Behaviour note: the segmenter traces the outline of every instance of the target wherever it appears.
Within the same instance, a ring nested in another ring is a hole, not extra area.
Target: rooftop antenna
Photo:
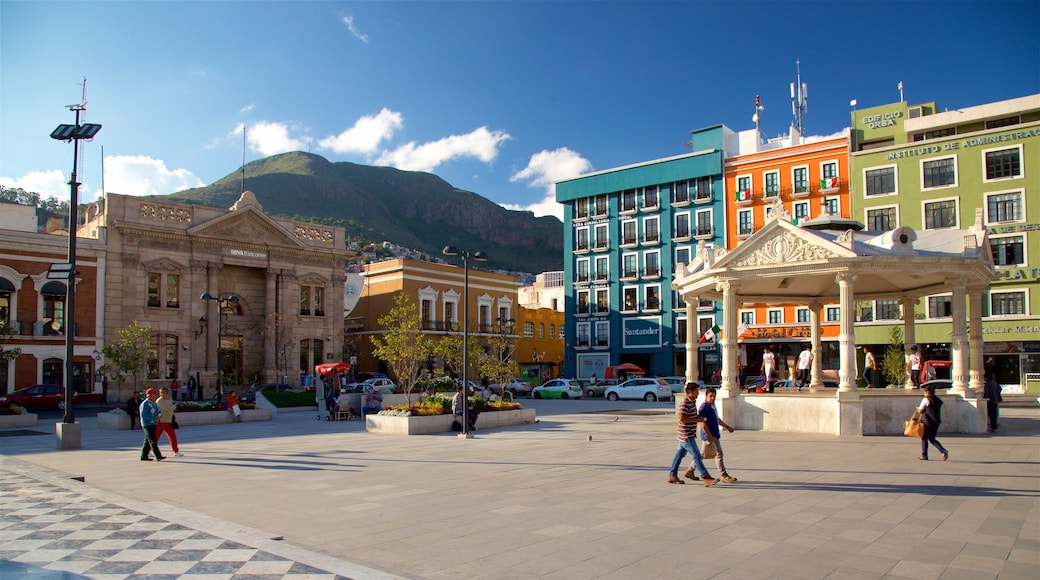
[[[807,110],[807,84],[801,82],[800,77],[800,60],[796,60],[797,74],[796,83],[791,83],[792,112],[795,119],[795,124],[799,134],[803,134],[803,120]]]
[[[756,95],[755,100],[755,112],[753,115],[752,119],[755,124],[756,130],[757,132],[760,128],[761,113],[764,111],[764,106],[761,105],[761,100],[759,95]]]
[[[246,139],[247,133],[246,126],[243,122],[243,140],[242,155],[241,178],[241,193],[245,193],[246,152]]]
[[[903,86],[903,82],[899,80],[897,87],[899,91],[900,95],[900,102],[904,102]]]

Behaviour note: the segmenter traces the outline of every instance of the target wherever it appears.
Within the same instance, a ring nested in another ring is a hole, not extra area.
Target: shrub
[[[307,392],[285,391],[265,391],[263,396],[274,405],[279,408],[289,407],[312,406],[316,405],[314,391]]]
[[[176,410],[177,413],[182,413],[225,410],[223,404],[212,401],[183,401],[177,403]],[[252,403],[239,403],[241,409],[252,409],[256,407]]]
[[[10,403],[8,406],[0,407],[0,415],[19,415],[23,414],[24,410],[21,406],[15,403]]]

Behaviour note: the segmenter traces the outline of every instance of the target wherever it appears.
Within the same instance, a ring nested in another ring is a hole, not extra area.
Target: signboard
[[[776,327],[761,327],[749,328],[747,332],[741,335],[741,340],[762,339],[811,338],[811,327],[807,325],[800,325],[798,326]]]
[[[609,353],[596,353],[594,354],[581,354],[577,355],[577,365],[576,378],[580,380],[586,380],[594,374],[601,379],[604,377],[606,367],[609,366]]]
[[[662,344],[661,317],[652,317],[630,318],[623,319],[622,332],[622,340],[623,348],[651,348],[660,347]]]

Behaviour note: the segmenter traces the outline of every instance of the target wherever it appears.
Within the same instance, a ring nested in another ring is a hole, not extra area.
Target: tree
[[[461,377],[463,373],[463,341],[464,337],[461,332],[452,332],[443,336],[434,344],[433,353],[441,358],[446,369],[454,376]],[[478,361],[482,351],[477,341],[470,340],[469,361]],[[471,334],[474,332],[471,325]]]
[[[16,348],[8,349],[4,346],[11,336],[15,335],[15,330],[6,320],[0,319],[0,363],[5,363],[17,359],[22,353],[21,348]]]
[[[432,340],[422,332],[422,319],[414,303],[403,292],[395,295],[395,306],[385,315],[378,319],[379,325],[387,330],[382,335],[370,337],[374,347],[373,355],[386,363],[394,375],[401,389],[408,397],[408,404],[411,404],[411,394],[419,378],[420,371],[426,364],[433,351]]]
[[[890,327],[890,341],[881,363],[881,370],[885,378],[892,384],[899,386],[903,385],[906,380],[906,364],[904,342],[902,330],[898,327]]]
[[[497,333],[487,340],[486,351],[480,359],[479,368],[479,374],[493,384],[504,384],[510,379],[519,375],[519,365],[515,359],[516,341],[508,331],[506,327],[500,326]]]
[[[136,319],[130,325],[118,331],[118,339],[104,345],[102,349],[108,363],[99,370],[114,377],[122,385],[128,377],[133,380],[133,390],[137,392],[139,378],[147,369],[149,343],[151,326],[141,326]]]

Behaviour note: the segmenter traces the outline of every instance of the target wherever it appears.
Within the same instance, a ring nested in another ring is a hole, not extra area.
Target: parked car
[[[255,404],[256,398],[256,393],[261,391],[268,392],[275,392],[296,391],[297,389],[287,384],[281,384],[271,383],[269,384],[264,384],[259,386],[251,392],[243,394],[240,398],[240,402]]]
[[[668,400],[672,398],[671,386],[662,378],[638,377],[626,381],[620,384],[607,388],[604,396],[611,401],[616,401],[620,399],[642,399],[649,401]]]
[[[764,388],[764,380],[756,380],[746,383],[745,388],[746,392],[750,393],[754,393],[760,388]],[[781,381],[773,381],[773,389],[783,389],[796,388],[795,382],[788,380],[783,380]],[[832,380],[822,380],[824,388],[838,388],[840,382]],[[805,389],[809,389],[808,384],[802,388]]]
[[[65,389],[62,385],[44,384],[38,384],[20,389],[6,395],[0,396],[0,405],[5,407],[13,403],[26,408],[55,408],[65,410]],[[73,392],[74,400],[77,394]]]
[[[369,387],[377,389],[384,394],[388,394],[392,393],[397,389],[397,385],[390,379],[385,377],[378,377],[368,379],[363,382],[350,383],[348,386],[348,391],[357,393],[364,392]]]
[[[581,398],[582,394],[582,389],[580,384],[574,379],[569,379],[557,378],[548,381],[539,386],[533,388],[531,392],[531,396],[536,399],[549,398],[560,398],[564,399],[577,398]]]
[[[531,395],[532,385],[518,378],[514,378],[503,385],[492,385],[492,389],[495,394],[501,395],[503,387],[507,391],[512,394],[514,398],[517,397],[524,396],[528,397]]]
[[[675,376],[664,376],[658,377],[668,383],[673,394],[684,393],[686,380],[685,377]]]
[[[620,383],[615,379],[606,379],[602,380],[599,380],[594,384],[585,385],[585,395],[589,397],[600,397],[604,396],[605,390],[609,387]]]

